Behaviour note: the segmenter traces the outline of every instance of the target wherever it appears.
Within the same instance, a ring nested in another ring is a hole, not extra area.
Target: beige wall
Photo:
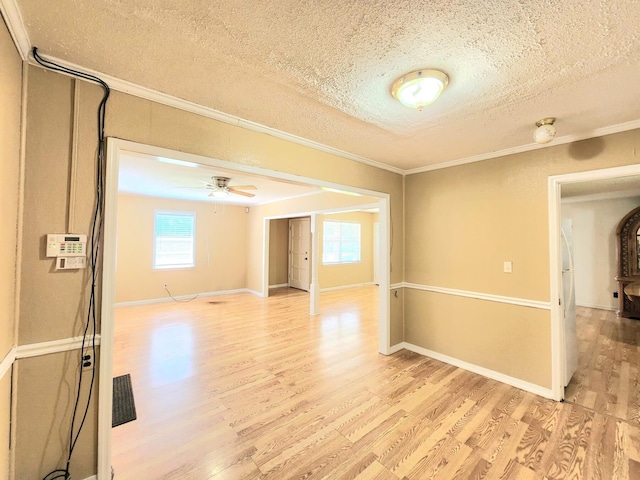
[[[617,309],[617,301],[612,294],[619,289],[616,280],[618,262],[616,229],[619,223],[626,214],[640,205],[640,197],[590,201],[585,201],[566,203],[562,203],[562,217],[572,219],[573,225],[573,245],[575,292],[576,305],[598,308]]]
[[[222,206],[207,202],[196,202],[129,195],[119,195],[118,206],[116,288],[116,303],[168,297],[163,286],[166,282],[169,290],[173,296],[237,289],[245,287],[246,214],[244,207],[226,205]],[[153,269],[155,210],[183,211],[196,213],[195,233],[196,237],[195,267],[182,269]]]
[[[10,408],[11,382],[11,374],[7,374],[0,378],[0,414],[3,418],[0,422],[0,480],[5,480],[9,479],[10,450],[9,443],[9,422],[11,409]]]
[[[0,69],[0,218],[2,219],[3,233],[0,237],[0,249],[3,253],[0,257],[0,361],[14,345],[14,325],[16,258],[17,220],[18,209],[21,115],[22,62],[3,23],[0,23],[0,58],[2,65]]]
[[[41,479],[54,468],[64,468],[66,460],[71,410],[75,400],[75,389],[77,381],[78,359],[76,350],[66,353],[41,356],[18,360],[18,394],[17,411],[18,425],[16,439],[16,479]],[[86,479],[95,473],[97,437],[97,426],[95,420],[97,416],[97,385],[96,383],[87,421],[74,452],[71,470],[73,479]],[[88,390],[87,381],[79,404],[84,407]]]
[[[421,347],[539,385],[550,387],[548,375],[551,367],[550,328],[547,311],[495,302],[484,301],[410,289],[405,289],[405,310],[408,319],[405,325],[405,341]],[[487,346],[492,346],[491,354],[487,355]]]
[[[550,290],[547,184],[547,176],[637,163],[634,152],[640,148],[640,131],[636,130],[575,143],[434,171],[406,176],[406,203],[405,280],[411,283],[549,302]],[[405,293],[405,339],[413,344],[430,349],[546,387],[551,387],[550,352],[550,311],[522,307],[486,306],[487,301],[410,291]],[[503,274],[503,261],[513,261],[513,274]],[[512,345],[520,347],[517,355],[511,356]]]
[[[354,264],[332,265],[323,265],[320,256],[318,276],[320,289],[369,283],[373,281],[373,214],[364,212],[352,212],[340,214],[318,215],[317,221],[319,226],[320,252],[322,251],[323,225],[323,219],[353,221],[361,224],[361,237],[362,242],[361,251],[362,262]],[[270,220],[269,285],[276,285],[288,282],[288,219]]]
[[[318,276],[321,289],[360,284],[373,282],[373,214],[365,212],[350,212],[348,213],[341,213],[324,215],[320,215],[318,219],[320,244],[319,269]],[[361,261],[357,263],[349,264],[324,265],[322,261],[323,239],[323,221],[330,220],[354,222],[361,224]]]
[[[63,339],[81,335],[90,292],[85,288],[90,270],[54,272],[54,260],[45,257],[45,234],[50,233],[65,233],[68,220],[74,224],[75,233],[88,233],[94,201],[94,181],[96,142],[96,105],[100,97],[100,92],[81,88],[79,113],[78,176],[74,218],[68,216],[69,167],[71,147],[71,122],[73,106],[73,80],[31,66],[29,70],[25,174],[24,215],[22,250],[20,310],[18,340],[19,345]],[[64,466],[64,454],[69,427],[68,417],[73,403],[59,396],[73,388],[81,353],[77,350],[70,353],[53,354],[32,359],[19,360],[17,372],[16,411],[15,478],[42,478],[44,473]],[[95,473],[96,451],[95,430],[96,418],[93,409],[81,435],[71,466],[73,477],[84,478]]]
[[[265,204],[252,208],[249,217],[249,228],[251,232],[248,241],[247,284],[248,288],[258,292],[262,291],[262,245],[264,219],[270,217],[293,217],[304,214],[332,209],[355,207],[361,205],[370,205],[378,202],[377,198],[365,196],[359,197],[331,192],[322,192],[315,195],[309,195],[304,197]],[[370,280],[356,281],[365,277],[365,272],[373,268],[370,257],[363,265],[351,266],[342,266],[345,268],[324,273],[324,282],[322,277],[323,273],[322,259],[319,263],[318,279],[321,288],[370,282],[373,274],[366,276]],[[278,259],[278,266],[287,268],[282,259]],[[367,224],[371,224],[371,214],[367,213],[368,218]],[[370,253],[373,247],[365,246]],[[374,227],[370,226],[364,230],[369,231]],[[319,233],[321,242],[322,232],[320,228]],[[318,217],[317,222],[321,225],[321,221]],[[371,241],[369,233],[368,245]],[[273,257],[270,252],[269,258]]]
[[[83,289],[83,272],[53,272],[52,261],[44,257],[44,234],[65,231],[67,219],[73,88],[74,80],[30,66],[28,87],[27,144],[21,309],[19,328],[19,344],[54,340],[76,336],[81,328],[88,294]],[[340,182],[346,185],[390,193],[394,227],[391,282],[402,281],[402,176],[285,141],[266,134],[254,132],[118,92],[113,92],[107,108],[106,135],[234,162],[332,182],[336,181],[336,172],[340,172]],[[39,366],[29,371],[34,375],[20,375],[17,395],[18,413],[18,428],[16,474],[18,478],[34,478],[41,465],[53,469],[52,459],[61,457],[62,445],[56,441],[45,445],[28,439],[47,437],[50,431],[59,432],[68,429],[62,420],[70,406],[61,402],[43,409],[43,395],[33,395],[34,391],[57,391],[66,375],[75,371],[76,364],[62,362],[64,354],[49,355],[46,361],[30,360],[23,363]],[[79,82],[79,102],[78,187],[73,220],[76,232],[88,232],[94,196],[93,191],[96,142],[96,110],[102,90],[85,82]],[[88,420],[88,426],[80,441],[83,446],[72,463],[73,475],[82,478],[95,471],[95,439],[93,432],[97,418],[93,413]],[[247,262],[261,262],[262,252],[248,249]],[[255,222],[247,222],[247,237],[254,235]],[[393,318],[394,326],[403,321]],[[262,226],[256,231],[262,237]]]
[[[402,176],[288,142],[114,91],[107,109],[107,135],[258,167],[334,182],[338,175],[342,184],[389,193],[393,226],[391,283],[410,282],[549,301],[546,179],[547,175],[634,163],[640,137],[637,131],[407,177],[406,277],[402,269],[403,195]],[[66,231],[68,201],[73,79],[33,67],[29,69],[23,258],[18,343],[23,344],[72,337],[79,333],[87,298],[83,278],[86,272],[52,272],[52,261],[44,257],[44,234]],[[443,301],[422,292],[400,291],[397,299],[392,296],[392,344],[402,340],[402,308],[408,340],[544,386],[550,385],[548,312],[519,307],[481,306],[479,301],[450,297]],[[40,473],[54,468],[63,451],[62,441],[42,442],[52,434],[66,436],[69,404],[41,394],[66,389],[77,366],[67,353],[19,361],[16,478],[41,478]],[[98,87],[80,81],[78,190],[73,221],[77,232],[88,232],[93,201],[96,107],[102,93]],[[72,466],[75,477],[84,478],[95,471],[95,413],[93,409]],[[450,314],[460,317],[478,318],[477,323],[464,320],[454,328],[459,335],[480,340],[455,346],[458,338],[446,332]],[[0,43],[4,74],[9,68],[15,75],[16,55],[6,52],[6,31]],[[262,222],[248,221],[247,235],[262,234]],[[249,246],[248,263],[261,262],[262,252]],[[514,261],[514,273],[508,276],[501,273],[503,260]],[[506,343],[524,346],[515,357]],[[529,336],[534,339],[529,345],[522,340]],[[254,280],[247,273],[247,285]],[[0,116],[5,114],[3,101]]]
[[[269,285],[279,285],[288,283],[288,242],[289,238],[288,231],[288,219],[275,219],[270,221],[269,238]]]
[[[0,249],[3,253],[0,257],[0,363],[15,345],[15,317],[17,238],[17,228],[18,214],[21,130],[22,63],[4,22],[0,19],[0,94],[0,216],[3,226],[3,234],[0,238]],[[9,479],[9,435],[11,412],[9,408],[11,367],[3,375],[0,371],[0,480]]]

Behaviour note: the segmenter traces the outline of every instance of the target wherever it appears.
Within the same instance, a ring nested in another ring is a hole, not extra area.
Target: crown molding
[[[634,120],[628,122],[599,128],[586,133],[577,134],[558,137],[551,143],[543,145],[533,143],[501,150],[454,160],[416,168],[404,170],[405,175],[415,174],[457,166],[525,152],[546,148],[602,136],[623,132],[640,128],[640,120]]]
[[[253,131],[270,135],[277,138],[330,154],[405,176],[452,167],[555,146],[640,128],[640,119],[600,128],[584,133],[559,137],[549,144],[541,145],[533,143],[416,168],[408,169],[399,168],[354,154],[317,142],[210,108],[115,77],[50,56],[44,55],[50,60],[63,66],[102,78],[112,89],[158,103]],[[35,66],[42,67],[31,58],[31,44],[16,0],[0,0],[0,12],[4,18],[17,49],[23,60]]]
[[[10,34],[19,53],[23,61],[27,61],[29,57],[29,53],[31,49],[31,43],[27,34],[20,11],[15,0],[0,0],[0,12],[5,21]]]
[[[96,76],[104,80],[111,89],[156,102],[162,104],[249,130],[270,135],[274,137],[320,151],[398,174],[404,175],[403,169],[347,152],[327,145],[232,115],[182,99],[115,77],[71,63],[49,55],[43,55],[49,60],[65,67]],[[30,55],[32,46],[30,41],[19,9],[15,0],[0,0],[0,12],[4,18],[15,45],[23,60],[42,68]]]
[[[251,121],[207,107],[112,76],[45,54],[44,57],[51,61],[68,68],[99,77],[107,83],[111,89],[202,116],[249,130],[269,135],[287,141],[337,156],[398,174],[403,175],[405,170],[338,149],[330,146]],[[42,67],[29,56],[28,62],[35,66]]]

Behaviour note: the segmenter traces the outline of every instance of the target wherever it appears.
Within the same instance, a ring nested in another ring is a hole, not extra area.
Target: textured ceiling
[[[640,2],[629,0],[525,0],[343,1],[257,0],[247,1],[173,0],[17,0],[30,42],[45,54],[345,151],[403,169],[416,168],[531,144],[535,121],[546,116],[557,116],[558,136],[583,135],[600,128],[640,119]],[[390,86],[398,76],[423,67],[443,69],[450,77],[450,85],[437,102],[420,112],[403,107],[389,95]]]

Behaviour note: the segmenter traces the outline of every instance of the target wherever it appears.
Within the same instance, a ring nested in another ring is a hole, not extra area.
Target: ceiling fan
[[[232,194],[241,195],[247,197],[253,197],[256,195],[242,190],[257,190],[256,186],[250,185],[234,186],[230,186],[229,183],[231,179],[228,177],[216,176],[212,176],[210,181],[200,180],[205,184],[205,188],[211,190],[210,196],[221,198]]]

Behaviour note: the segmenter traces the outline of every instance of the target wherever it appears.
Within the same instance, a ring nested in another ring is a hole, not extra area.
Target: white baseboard
[[[399,351],[405,349],[405,343],[403,342],[401,342],[397,344],[390,347],[387,355],[391,355],[398,352]]]
[[[616,311],[618,307],[613,307],[609,306],[592,304],[576,304],[577,307],[581,307],[597,309],[605,310],[610,311]]]
[[[240,293],[247,292],[252,293],[254,292],[244,288],[239,289],[225,290],[220,291],[206,292],[195,294],[174,296],[175,299],[180,300],[187,300],[197,295],[199,297],[206,297]],[[114,304],[114,307],[120,307],[144,305],[151,304],[169,302],[175,301],[170,297],[165,297],[161,298],[149,299],[136,301],[122,302]]]
[[[535,384],[495,371],[443,354],[420,347],[407,342],[403,342],[402,346],[406,349],[414,352],[478,374],[498,381],[520,389],[546,398],[553,399],[553,393],[552,389],[543,387],[539,385]]]
[[[367,283],[362,283],[346,285],[332,287],[322,288],[320,290],[321,293],[340,290],[368,286],[374,285],[374,283],[372,282],[365,282]]]
[[[288,287],[290,285],[287,283],[283,283],[281,284],[269,285],[269,289],[273,289],[278,288]]]
[[[243,291],[251,294],[258,297],[262,298],[266,298],[266,295],[261,292],[249,289],[243,289]]]

